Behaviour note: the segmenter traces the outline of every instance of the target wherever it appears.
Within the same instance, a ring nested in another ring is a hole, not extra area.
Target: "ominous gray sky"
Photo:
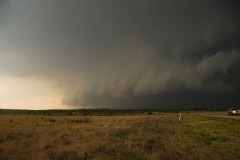
[[[239,2],[232,0],[180,0],[59,0],[0,0],[0,75],[10,77],[35,78],[33,79],[54,83],[54,87],[62,90],[61,95],[62,104],[75,107],[142,108],[173,108],[202,106],[211,107],[224,107],[240,105],[240,21]]]

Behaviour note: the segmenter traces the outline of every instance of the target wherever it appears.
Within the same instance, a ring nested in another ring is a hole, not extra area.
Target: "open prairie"
[[[179,113],[158,113],[151,115],[142,114],[134,115],[117,115],[108,116],[104,115],[100,116],[95,115],[91,116],[67,116],[15,115],[0,115],[0,160],[23,160],[27,159],[42,160],[85,160],[128,159],[135,160],[182,159],[192,159],[196,160],[205,159],[211,159],[215,160],[224,159],[240,159],[240,119],[229,119],[221,117],[213,117],[187,113],[183,113],[179,122]]]

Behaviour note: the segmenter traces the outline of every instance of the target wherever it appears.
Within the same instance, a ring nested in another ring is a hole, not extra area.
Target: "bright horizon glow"
[[[43,81],[37,80],[33,78],[28,78],[30,77],[24,78],[15,77],[1,76],[0,74],[0,108],[3,109],[27,109],[34,110],[55,109],[66,109],[66,106],[61,105],[61,100],[62,96],[61,91],[55,87],[52,87],[55,85],[47,83]]]

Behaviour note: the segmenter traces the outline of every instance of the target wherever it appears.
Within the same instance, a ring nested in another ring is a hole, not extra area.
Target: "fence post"
[[[179,122],[181,119],[181,113],[180,111],[179,118]]]

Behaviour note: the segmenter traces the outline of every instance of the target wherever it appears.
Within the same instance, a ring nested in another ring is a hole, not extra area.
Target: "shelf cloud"
[[[33,77],[47,81],[54,81],[57,87],[63,90],[62,101],[64,105],[79,107],[138,108],[191,107],[196,105],[222,107],[239,104],[240,58],[240,23],[239,2],[232,0],[211,1],[203,0],[199,1],[155,0],[90,0],[86,1],[80,0],[72,0],[68,1],[62,0],[10,0],[6,1],[2,0],[0,6],[0,74],[12,77]]]

